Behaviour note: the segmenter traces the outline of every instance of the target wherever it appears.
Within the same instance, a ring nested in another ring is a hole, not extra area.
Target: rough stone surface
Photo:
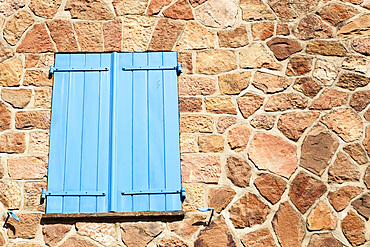
[[[307,107],[307,99],[298,94],[292,93],[285,93],[287,94],[283,94],[273,95],[267,102],[264,109],[269,112],[272,111],[283,111],[293,109],[303,109]]]
[[[0,131],[4,131],[5,130],[10,129],[11,119],[11,113],[9,109],[8,109],[4,103],[0,102]]]
[[[24,200],[23,209],[31,211],[34,211],[45,212],[45,203],[41,203],[41,196],[40,191],[47,188],[46,187],[46,182],[26,182],[24,185]]]
[[[153,51],[171,51],[180,34],[182,30],[184,25],[180,23],[178,23],[169,19],[160,19],[157,24],[151,39],[148,50]]]
[[[168,237],[161,239],[161,241],[156,245],[159,247],[175,247],[173,246],[180,247],[188,247],[188,245],[180,239],[176,237]]]
[[[47,224],[43,226],[42,231],[44,238],[45,243],[50,246],[54,246],[61,241],[70,230],[71,230],[72,226],[73,225],[61,224]]]
[[[277,24],[276,31],[276,35],[281,35],[286,36],[290,34],[290,30],[288,25],[286,24]]]
[[[201,184],[186,184],[184,185],[187,195],[187,196],[182,205],[182,209],[185,211],[196,211],[198,207],[199,208],[203,208],[206,206],[205,201],[205,190],[203,185]]]
[[[257,116],[252,119],[251,119],[250,123],[252,127],[259,129],[262,129],[269,130],[273,128],[276,118],[275,116],[263,115],[259,116]]]
[[[75,29],[78,39],[81,50],[81,51],[88,52],[102,52],[103,50],[102,24],[101,23],[89,22],[77,22],[74,24],[75,28]]]
[[[44,88],[40,89],[36,89],[35,92],[35,97],[34,106],[40,108],[51,108],[52,94],[52,89],[50,88]]]
[[[366,164],[369,160],[367,157],[366,152],[362,145],[358,143],[353,143],[343,147],[343,150],[351,156],[355,161],[361,165]]]
[[[207,215],[201,212],[196,211],[191,213],[187,213],[182,221],[180,221],[168,222],[167,225],[170,231],[175,233],[180,236],[186,238],[191,238],[204,223],[207,217]]]
[[[54,52],[55,50],[50,38],[48,34],[46,29],[45,24],[35,24],[32,29],[27,32],[25,37],[20,44],[17,49],[17,52],[31,52],[35,53],[50,52]]]
[[[248,93],[246,93],[246,94],[239,98],[237,98],[237,103],[240,110],[244,118],[247,118],[255,112],[262,106],[264,99],[265,98],[256,94]]]
[[[271,11],[262,1],[263,0],[241,0],[240,2],[240,6],[242,10],[242,16],[243,20],[249,21],[268,20],[273,20],[276,18],[275,17]]]
[[[159,222],[148,222],[150,223],[142,222],[137,222],[133,223],[121,223],[121,234],[122,240],[126,246],[130,247],[139,246],[145,246],[153,239],[161,233],[164,229],[164,224]]]
[[[290,85],[292,81],[290,79],[283,77],[267,73],[260,72],[256,72],[255,76],[254,74],[253,83],[252,81],[253,86],[259,89],[265,93],[274,93],[278,92],[283,91]]]
[[[47,157],[10,157],[12,158],[8,158],[8,170],[9,176],[13,179],[40,179],[47,176]]]
[[[191,52],[178,52],[177,55],[178,63],[180,63],[184,73],[191,74],[193,73],[193,69],[192,58],[193,56]]]
[[[230,219],[232,222],[235,228],[240,228],[251,227],[258,224],[262,224],[266,219],[270,211],[269,207],[254,194],[248,192],[248,193],[241,198],[230,207],[229,211],[230,215]]]
[[[336,41],[320,40],[316,40],[309,43],[306,48],[307,53],[311,54],[315,54],[327,56],[345,56],[346,54],[346,50],[343,45],[340,42]]]
[[[0,152],[3,153],[22,153],[25,151],[26,147],[25,135],[24,133],[14,132],[8,132],[1,135],[0,136]]]
[[[214,208],[217,213],[219,213],[226,208],[226,207],[231,201],[234,197],[236,193],[235,192],[231,187],[227,186],[224,187],[210,188],[208,200],[209,202],[209,206]]]
[[[181,134],[180,137],[180,151],[182,154],[185,153],[192,153],[197,152],[198,148],[197,140],[196,136],[189,134]]]
[[[178,0],[168,8],[167,9],[163,11],[163,15],[170,18],[175,19],[183,19],[185,20],[194,19],[193,13],[191,7],[188,2],[189,1],[183,0]]]
[[[270,55],[266,49],[262,44],[256,43],[254,43],[241,50],[239,54],[240,58],[240,67],[243,68],[264,68],[276,70],[279,70],[283,67],[275,61],[272,55]],[[253,56],[249,55],[251,54],[256,54]]]
[[[361,56],[348,56],[350,57],[346,57],[342,64],[342,68],[349,70],[350,70],[361,73],[365,73],[368,71],[367,64],[368,66],[368,61],[365,57]]]
[[[331,233],[321,233],[319,234],[313,234],[311,237],[308,247],[344,247],[345,245],[335,238],[333,236]]]
[[[339,79],[337,86],[347,89],[352,90],[352,91],[360,87],[363,87],[369,84],[370,80],[370,78],[366,77],[365,76],[352,73],[343,73]]]
[[[146,14],[151,15],[157,14],[161,11],[163,7],[171,3],[171,0],[153,0],[151,1],[150,2],[148,8],[146,12]]]
[[[364,138],[363,144],[369,156],[370,154],[370,128],[369,125],[366,129],[365,140]]]
[[[369,219],[370,213],[370,194],[368,193],[363,195],[362,196],[351,203],[351,204],[355,210],[367,220]]]
[[[9,58],[13,56],[14,54],[12,50],[4,43],[6,42],[1,42],[0,40],[0,63]]]
[[[328,174],[328,181],[336,183],[353,182],[359,181],[361,173],[358,167],[353,163],[350,160],[344,153],[340,152],[339,154],[338,152],[337,158],[334,163],[329,169]]]
[[[364,114],[364,118],[369,122],[370,122],[370,107]]]
[[[337,107],[346,104],[347,99],[349,95],[345,92],[334,89],[325,89],[321,94],[313,103],[310,108],[310,109],[323,110],[329,110],[335,107]]]
[[[48,78],[48,77],[43,71],[39,70],[27,70],[24,78],[23,85],[28,86],[38,86],[36,87],[45,86],[52,86],[53,80]]]
[[[228,94],[232,95],[239,94],[245,89],[248,87],[251,76],[251,72],[247,71],[248,72],[229,73],[218,77],[218,82],[220,89],[220,93],[223,94]]]
[[[290,112],[292,113],[287,113],[282,115],[279,119],[277,127],[285,136],[292,140],[297,141],[308,127],[311,126],[314,121],[319,117],[319,113],[317,112]]]
[[[249,44],[248,38],[247,35],[247,31],[245,27],[239,27],[232,30],[219,31],[218,34],[219,43],[221,47],[226,47],[237,48],[245,46]]]
[[[0,201],[3,205],[5,208],[14,209],[19,209],[19,208],[21,204],[22,197],[21,196],[21,189],[19,185],[15,182],[11,181],[0,181]]]
[[[344,234],[348,240],[352,245],[357,246],[362,244],[366,241],[365,232],[365,223],[355,212],[351,211],[350,211],[346,217],[343,220],[341,224],[342,229]]]
[[[0,13],[7,17],[11,15],[15,12],[21,8],[25,6],[25,0],[4,0],[1,2],[0,9]]]
[[[122,50],[125,52],[141,52],[146,51],[146,47],[150,40],[151,35],[155,20],[154,18],[145,16],[125,16],[123,24],[123,43]]]
[[[215,93],[216,91],[216,83],[214,79],[212,79],[205,77],[187,77],[183,76],[185,77],[179,77],[178,88],[179,86],[179,95],[211,95]]]
[[[294,89],[298,91],[311,98],[315,97],[319,92],[322,88],[323,86],[319,83],[314,80],[310,77],[299,77],[295,82],[293,86]]]
[[[30,27],[34,21],[34,19],[31,14],[26,11],[20,11],[10,18],[10,19],[6,24],[3,33],[3,35],[5,39],[9,44],[14,45],[19,41],[21,37],[28,27]]]
[[[333,84],[339,73],[338,67],[340,65],[333,61],[318,59],[316,62],[315,68],[313,72],[313,76],[324,84],[328,86]]]
[[[307,218],[307,228],[310,230],[331,230],[335,229],[336,225],[336,219],[329,207],[322,202],[318,202],[320,203],[314,208],[312,210],[309,214]]]
[[[116,20],[109,22],[108,22],[103,25],[104,45],[104,50],[107,51],[117,51],[121,50],[122,42],[122,20],[120,19],[116,19]]]
[[[198,143],[200,152],[220,152],[224,150],[224,139],[222,135],[201,135],[203,136],[199,136]]]
[[[30,214],[24,213],[20,213],[16,215],[19,217],[19,222],[13,219],[11,219],[7,222],[9,223],[8,235],[10,239],[19,238],[30,239],[35,238],[37,230],[39,226],[41,218],[41,214],[35,213]]]
[[[29,136],[29,141],[28,152],[32,154],[47,154],[49,149],[49,134],[46,132],[31,132]]]
[[[0,85],[3,86],[7,87],[12,86],[19,86],[20,84],[21,75],[22,71],[22,63],[19,59],[15,58],[10,60],[9,60],[1,64],[0,65]]]
[[[69,11],[73,19],[90,20],[107,20],[112,19],[115,17],[113,15],[105,5],[101,1],[81,0],[68,0],[64,9]],[[131,2],[129,1],[125,1],[125,3]],[[113,4],[114,6],[116,1],[115,0]]]
[[[363,179],[365,184],[368,189],[370,188],[370,168],[367,168],[364,175]]]
[[[236,245],[223,217],[224,216],[219,216],[219,217],[212,221],[210,225],[201,230],[198,236],[198,237],[194,243],[194,247],[203,247],[222,246],[235,247]]]
[[[311,62],[312,64],[311,58],[308,58],[304,56],[295,56],[290,59],[287,65],[287,69],[286,74],[289,76],[293,76],[304,75],[311,71]]]
[[[62,2],[62,0],[31,0],[30,5],[29,3],[29,8],[38,16],[46,18],[53,18],[57,12],[57,11],[59,7]]]
[[[98,245],[92,241],[84,238],[78,238],[77,236],[73,236],[71,237],[70,237],[61,244],[60,247],[67,247],[71,246],[78,247],[98,247]]]
[[[244,188],[245,187],[249,187],[250,180],[251,174],[251,168],[249,164],[243,159],[239,157],[235,156],[232,156],[228,157],[226,162],[227,172],[227,176],[234,185]]]
[[[208,97],[204,99],[206,110],[209,112],[220,114],[232,114],[236,115],[237,114],[236,107],[233,103],[231,97],[225,96],[223,97]]]
[[[50,111],[19,111],[16,113],[15,120],[15,127],[18,129],[49,129],[50,127]]]
[[[256,187],[263,197],[264,197],[270,202],[275,205],[280,199],[286,188],[287,183],[282,179],[276,176],[274,176],[270,174],[266,174],[259,176],[254,182],[254,183]]]
[[[214,33],[205,28],[198,24],[192,21],[188,21],[186,25],[177,44],[177,50],[201,49],[214,48]]]
[[[237,126],[231,129],[230,130],[227,137],[227,140],[230,147],[232,149],[235,151],[241,151],[247,146],[250,134],[250,128],[246,125],[239,125],[241,126]]]
[[[213,183],[217,183],[221,174],[221,162],[220,157],[216,155],[198,156],[182,156],[181,158],[182,182],[198,182]]]
[[[344,210],[348,205],[350,200],[351,200],[358,195],[364,190],[360,188],[353,186],[344,186],[334,192],[330,192],[329,191],[328,198],[331,204],[337,212]]]
[[[363,127],[363,123],[360,116],[356,114],[354,110],[346,108],[348,109],[338,109],[334,110],[327,115],[323,117],[321,121],[332,130],[346,142],[350,142],[358,139],[362,137]]]
[[[356,15],[359,12],[353,7],[348,5],[340,4],[332,4],[321,9],[318,13],[321,17],[321,18],[330,23],[333,25],[335,25]]]
[[[273,36],[274,30],[274,24],[272,23],[266,22],[262,22],[260,23],[256,23],[252,25],[252,30],[253,40],[260,40],[262,41]]]
[[[54,20],[49,22],[48,21],[47,25],[50,31],[51,36],[56,45],[59,52],[76,52],[78,51],[77,42],[75,36],[73,32],[72,27],[70,22],[66,20]]]
[[[320,181],[301,171],[294,179],[291,185],[289,195],[290,198],[293,203],[303,215],[308,209],[310,207],[314,204],[316,200],[326,192],[326,186]]]
[[[229,0],[209,0],[203,5],[195,10],[195,15],[197,20],[205,26],[216,28],[225,28],[233,26],[236,20],[237,15],[238,11],[238,7],[233,1]]]
[[[78,222],[76,223],[77,233],[83,236],[87,236],[96,241],[106,246],[109,245],[113,244],[117,239],[116,232],[114,224],[104,223],[90,223]]]
[[[17,108],[22,108],[26,107],[29,103],[31,99],[32,94],[32,90],[28,89],[18,89],[14,90],[8,89],[2,89],[1,92],[1,98],[6,102],[12,105],[12,107]],[[0,114],[3,112],[2,105],[0,108]],[[4,116],[3,116],[1,121],[0,122],[4,120]]]
[[[354,50],[365,55],[370,55],[370,39],[368,38],[362,38],[358,39],[355,39],[352,44]]]
[[[213,132],[213,128],[214,121],[213,117],[204,115],[181,115],[180,118],[180,133],[188,132],[189,133],[198,133],[196,132],[206,133]]]
[[[316,7],[318,4],[319,0],[307,1],[293,1],[285,0],[281,1],[277,0],[269,0],[268,3],[274,11],[279,18],[283,21],[292,21],[299,16],[301,16],[305,14]]]
[[[297,27],[295,31],[296,37],[303,40],[316,39],[323,39],[332,37],[332,34],[331,27],[327,25],[320,20],[320,18],[315,15],[309,14],[301,20]]]
[[[368,35],[370,34],[369,30],[370,22],[370,15],[364,15],[344,25],[340,28],[338,29],[337,34],[339,38],[346,38],[359,35]]]
[[[295,40],[289,39],[288,38],[276,37],[267,42],[267,44],[272,52],[273,52],[277,59],[282,60],[286,59],[287,58],[291,55],[302,50],[302,46]]]
[[[228,116],[222,116],[218,119],[217,124],[217,131],[220,133],[224,133],[227,128],[235,124],[236,122],[236,117]]]
[[[367,106],[370,102],[370,91],[361,91],[353,94],[351,99],[350,102],[350,106],[359,112],[366,108]]]
[[[202,110],[202,100],[201,98],[189,97],[180,97],[179,100],[179,111],[182,112],[198,112]]]
[[[117,15],[122,16],[126,14],[143,14],[148,4],[148,0],[124,0],[126,1],[113,0],[112,4],[113,4],[115,10]],[[158,12],[160,10],[159,8]]]
[[[331,135],[331,133],[325,129],[322,125],[316,125],[307,135],[303,142],[301,152],[300,166],[318,175],[322,175],[326,168],[329,164],[331,160],[339,145],[339,143],[337,139]]]
[[[248,153],[249,157],[257,167],[259,169],[269,170],[274,173],[282,176],[288,178],[290,177],[297,167],[296,147],[288,142],[281,139],[275,136],[268,134],[257,133],[254,137],[250,145]]]
[[[249,247],[249,246],[258,247],[263,247],[267,246],[272,247],[276,247],[276,245],[273,237],[271,233],[268,228],[264,228],[257,230],[244,235],[240,238],[243,245]]]
[[[237,68],[236,62],[236,58],[234,53],[230,51],[224,50],[209,50],[211,51],[206,51],[197,53],[196,60],[197,71],[198,73],[209,74],[216,74],[224,72],[227,72]],[[219,66],[214,66],[216,64]]]
[[[276,212],[272,221],[272,225],[280,243],[284,247],[288,247],[301,246],[302,241],[305,234],[305,229],[302,220],[293,208],[288,202],[283,202],[285,203],[280,204],[278,211]]]

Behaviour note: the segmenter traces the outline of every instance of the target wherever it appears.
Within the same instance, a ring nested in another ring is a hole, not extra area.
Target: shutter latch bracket
[[[105,192],[101,191],[64,191],[54,192],[43,190],[42,189],[41,199],[46,199],[47,196],[105,196],[106,194]]]

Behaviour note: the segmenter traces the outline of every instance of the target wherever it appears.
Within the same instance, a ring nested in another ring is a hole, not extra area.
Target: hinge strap
[[[137,190],[125,191],[121,191],[121,194],[124,195],[142,195],[147,194],[145,195],[154,194],[180,194],[182,198],[184,198],[186,197],[185,188],[183,187],[182,186],[180,190]]]
[[[42,193],[41,198],[44,199],[48,196],[105,196],[106,194],[105,192],[101,191],[57,191],[55,192],[43,190]]]
[[[57,67],[51,66],[50,69],[49,73],[52,74],[56,72],[72,72],[70,71],[78,72],[95,71],[107,71],[110,69],[107,67],[88,67],[84,68],[84,67],[79,68],[71,67],[70,68],[66,67]]]
[[[123,67],[122,70],[127,71],[145,70],[176,70],[178,74],[182,73],[181,64],[177,64],[176,66],[146,66],[128,67]]]

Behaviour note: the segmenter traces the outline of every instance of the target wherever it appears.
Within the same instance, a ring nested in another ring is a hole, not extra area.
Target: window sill
[[[42,222],[65,222],[88,221],[97,221],[101,222],[124,221],[153,221],[157,220],[164,221],[171,221],[182,220],[185,215],[185,211],[147,211],[143,212],[121,212],[99,213],[58,213],[42,214]]]

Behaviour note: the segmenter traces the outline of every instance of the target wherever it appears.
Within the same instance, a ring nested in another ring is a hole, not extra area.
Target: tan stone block
[[[171,51],[181,32],[183,28],[184,24],[173,21],[169,19],[160,19],[157,24],[151,39],[148,50],[151,51]]]
[[[201,230],[196,241],[195,240],[194,246],[236,246],[236,244],[233,238],[227,225],[226,225],[224,217],[221,214],[220,216],[216,218],[207,226],[203,229]]]
[[[320,202],[309,214],[307,218],[307,228],[310,230],[331,230],[335,229],[336,225],[336,221],[337,221],[335,217],[331,211],[329,207],[322,202]]]
[[[351,161],[344,153],[340,152],[339,152],[335,161],[333,165],[329,168],[328,173],[328,181],[332,183],[337,183],[354,182],[359,181],[361,176],[361,172],[357,165],[352,162]]]
[[[76,0],[68,0],[66,4],[65,9],[69,11],[73,19],[90,20],[107,20],[112,19],[115,17],[114,16],[104,3],[100,1],[96,1]]]
[[[257,116],[252,119],[251,119],[250,123],[252,127],[259,129],[263,129],[268,130],[273,128],[275,123],[276,117],[274,116],[264,115],[260,115],[262,116]]]
[[[97,247],[102,245],[98,245],[95,241],[86,239],[87,238],[80,238],[76,236],[71,236],[60,245],[60,247],[68,247],[72,246],[81,247]]]
[[[39,157],[12,157],[8,158],[7,162],[8,164],[8,170],[9,176],[13,179],[39,179],[43,178],[47,176],[47,170],[48,164],[47,157],[41,157],[43,156]]]
[[[196,182],[213,183],[217,183],[220,177],[221,173],[221,163],[220,156],[216,155],[187,155],[181,157],[182,182]]]
[[[217,130],[219,133],[223,133],[226,129],[236,123],[236,117],[230,116],[222,116],[218,119],[217,124]]]
[[[158,247],[166,247],[171,246],[184,247],[188,247],[188,246],[185,242],[180,239],[176,237],[170,236],[172,237],[166,237],[160,240],[157,244]]]
[[[231,202],[235,195],[236,194],[234,190],[229,186],[224,186],[222,187],[210,188],[208,199],[209,203],[208,203],[210,207],[213,207],[217,213],[219,213],[226,208],[229,203]]]
[[[328,60],[317,59],[313,73],[313,76],[320,81],[325,85],[332,85],[337,77],[339,73],[339,69],[340,65],[336,62],[335,62]]]
[[[123,1],[119,0],[113,0],[112,4],[113,4],[115,10],[117,15],[119,16],[123,16],[127,14],[134,14],[139,15],[143,14],[148,4],[149,0],[127,0]]]
[[[333,236],[331,233],[321,233],[319,234],[314,234],[312,235],[308,246],[311,247],[321,247],[327,245],[325,246],[336,247],[341,247],[345,246],[344,244],[335,238]]]
[[[302,46],[295,40],[286,38],[278,37],[276,37],[267,42],[267,44],[270,49],[274,54],[277,59],[282,60],[283,60],[289,57],[289,56],[302,50]]]
[[[313,123],[319,116],[320,114],[317,112],[289,112],[291,113],[286,113],[280,116],[277,127],[286,137],[294,141],[297,141],[302,135],[306,129],[310,127]]]
[[[9,109],[8,109],[4,103],[0,102],[0,131],[4,131],[5,130],[10,129],[11,113]]]
[[[252,25],[252,30],[253,40],[262,40],[262,41],[273,36],[274,30],[274,24],[272,23],[266,22],[262,22],[260,23],[256,23]]]
[[[268,228],[264,228],[257,230],[244,235],[241,238],[241,240],[244,246],[263,246],[276,247],[276,244],[274,239],[271,233]]]
[[[293,86],[294,89],[298,91],[311,98],[315,97],[323,87],[322,85],[314,80],[310,77],[299,77],[295,82]]]
[[[199,136],[198,141],[199,147],[199,151],[202,152],[208,152],[212,153],[216,152],[220,152],[224,150],[224,138],[220,135],[201,135],[203,136]]]
[[[8,46],[5,42],[1,41],[0,42],[0,63],[7,59],[12,57],[14,54],[14,53]],[[0,26],[1,28],[1,24]]]
[[[151,1],[150,2],[148,8],[146,12],[146,14],[151,15],[158,14],[163,8],[165,6],[171,3],[171,0],[153,0]]]
[[[57,19],[59,20],[54,20],[47,22],[47,25],[50,31],[51,36],[56,45],[59,52],[69,52],[69,53],[78,51],[77,41],[75,36],[73,32],[71,23],[69,21],[65,20]]]
[[[197,137],[193,135],[185,134],[181,134],[180,137],[180,151],[182,154],[185,153],[194,153],[198,151]]]
[[[269,100],[267,102],[264,108],[266,112],[267,110],[268,112],[272,111],[285,111],[291,109],[302,109],[306,108],[308,103],[307,99],[298,94],[292,93],[285,94],[284,93],[271,96]]]
[[[25,151],[26,147],[25,135],[24,133],[12,132],[8,132],[1,135],[0,136],[0,153],[22,153]]]
[[[340,42],[336,41],[318,40],[316,40],[309,43],[306,48],[307,53],[312,54],[316,54],[328,56],[346,56],[346,50],[342,44]]]
[[[362,75],[351,73],[343,73],[340,77],[338,83],[337,81],[337,86],[347,89],[351,90],[352,91],[360,87],[364,87],[370,83],[370,78]]]
[[[222,50],[209,50],[211,51],[206,51],[197,53],[196,60],[196,68],[198,73],[207,74],[218,74],[223,72],[227,72],[232,70],[237,69],[236,59],[235,55],[232,51]]]
[[[290,30],[288,24],[277,24],[276,31],[276,35],[281,35],[286,36],[290,34]]]
[[[208,97],[203,100],[205,100],[206,110],[209,112],[220,114],[232,114],[236,115],[237,113],[236,108],[232,101],[231,97]]]
[[[349,212],[346,217],[342,220],[341,224],[342,230],[344,234],[348,240],[353,246],[357,246],[362,244],[366,241],[365,230],[365,224],[364,220],[353,211],[349,211]]]
[[[180,118],[180,133],[212,133],[214,129],[214,120],[212,116],[202,115],[181,115]]]
[[[179,94],[180,95],[211,95],[215,93],[216,91],[216,81],[213,79],[205,77],[184,76],[180,76],[178,80]]]
[[[39,16],[47,18],[53,18],[57,12],[59,7],[62,2],[62,0],[31,0],[29,7],[37,16]]]
[[[200,112],[202,109],[202,100],[201,98],[189,97],[179,97],[179,111],[182,112]]]
[[[8,227],[8,234],[9,238],[13,239],[18,238],[30,239],[35,238],[36,234],[36,232],[40,224],[41,218],[41,214],[32,213],[32,214],[24,213],[17,214],[18,218],[19,216],[19,222],[15,220],[11,217],[8,223],[11,227]]]
[[[2,89],[1,92],[1,96],[4,101],[10,104],[15,108],[23,108],[27,106],[31,99],[32,94],[32,90],[26,89],[19,89],[15,90],[7,89]]]
[[[18,129],[49,129],[50,127],[50,111],[20,111],[16,113],[15,120],[15,127]]]
[[[251,72],[247,71],[246,72],[230,73],[223,75],[222,75],[218,77],[218,81],[220,89],[221,94],[239,94],[245,89],[248,87],[251,76]]]
[[[252,81],[253,86],[259,89],[265,93],[274,93],[278,92],[283,91],[292,83],[291,79],[275,75],[267,73],[260,72],[256,72],[255,76],[254,74],[253,83]]]
[[[168,222],[167,225],[170,231],[175,233],[180,236],[184,238],[191,238],[202,226],[198,223],[203,222],[205,222],[207,215],[203,213],[195,211],[196,212],[189,213],[189,212],[185,214],[184,219],[181,221]]]
[[[240,67],[243,68],[266,68],[275,70],[279,70],[283,67],[280,64],[276,63],[272,55],[269,54],[262,44],[256,43],[254,43],[245,48],[241,50],[239,54],[240,58]],[[255,54],[252,57],[251,54]]]
[[[114,224],[106,223],[92,223],[78,222],[76,223],[77,233],[81,235],[89,237],[105,246],[107,246],[111,245],[118,240]]]
[[[13,16],[12,16],[6,24],[3,33],[5,40],[12,45],[14,45],[19,41],[21,37],[28,27],[30,27],[34,21],[34,19],[31,14],[26,11],[20,11]]]
[[[245,46],[250,43],[249,42],[247,34],[247,31],[245,27],[238,27],[237,29],[231,30],[219,31],[218,34],[219,43],[221,47],[226,47],[237,48]]]
[[[235,156],[231,156],[227,158],[226,164],[227,178],[235,185],[243,188],[248,187],[249,187],[250,183],[251,173],[251,168],[247,161],[239,157]]]
[[[262,1],[263,0],[241,0],[240,2],[240,6],[242,10],[242,16],[243,20],[249,21],[266,20],[273,20],[276,18],[275,17],[271,11]]]
[[[342,26],[338,29],[337,34],[339,38],[347,38],[355,36],[364,35],[369,35],[370,33],[369,29],[370,23],[370,15],[368,14],[369,15],[364,15]]]
[[[36,66],[38,63],[40,59],[41,58],[37,55],[31,54],[27,54],[25,58],[26,59],[25,66],[27,68],[29,68],[36,67]]]
[[[184,30],[181,35],[176,48],[178,51],[184,50],[203,49],[214,48],[214,33],[211,31],[192,21],[188,21],[186,25]]]
[[[0,65],[0,85],[3,86],[7,87],[12,86],[19,86],[20,84],[21,75],[22,71],[22,63],[19,59],[15,58],[10,60],[9,60],[1,64]]]
[[[35,99],[34,106],[38,108],[51,108],[52,94],[52,88],[43,88],[39,89],[35,89]]]
[[[218,28],[224,28],[231,27],[235,24],[237,16],[238,11],[238,7],[233,1],[227,0],[212,0],[208,1],[200,7],[195,10],[195,14],[199,22],[205,26],[209,27]]]
[[[300,56],[295,56],[290,59],[287,65],[287,68],[286,75],[291,76],[295,76],[304,75],[310,72],[311,70],[312,64],[312,60],[310,57]]]
[[[177,55],[178,63],[180,63],[184,73],[186,74],[190,74],[194,73],[191,71],[193,70],[192,53],[188,52],[178,52]]]
[[[367,157],[366,152],[363,146],[359,143],[353,143],[343,147],[343,150],[351,156],[355,161],[361,165],[366,164],[369,160]]]
[[[41,204],[41,196],[40,191],[47,188],[46,187],[46,182],[26,182],[24,185],[24,201],[23,208],[24,210],[37,211],[45,212],[45,206],[46,206],[45,202]]]
[[[345,105],[348,97],[348,93],[341,91],[333,89],[325,89],[321,94],[313,103],[310,108],[311,109],[324,110],[328,110],[338,106]]]
[[[264,99],[265,98],[256,94],[248,93],[242,96],[244,97],[237,98],[237,102],[239,109],[241,112],[244,118],[248,118],[249,116],[253,114],[262,106]]]
[[[356,72],[362,73],[366,73],[368,69],[367,67],[368,67],[369,62],[365,57],[361,56],[349,56],[347,57],[346,57],[342,64],[342,68],[349,70],[352,70]]]
[[[122,240],[124,244],[128,247],[145,246],[163,231],[165,227],[163,223],[159,222],[129,222],[125,223],[121,223],[121,227],[120,231]]]
[[[125,16],[123,24],[123,51],[128,52],[141,52],[146,51],[146,48],[150,40],[155,20],[154,18],[145,16]]]
[[[0,181],[0,201],[3,205],[5,208],[14,209],[19,209],[21,204],[21,189],[19,185],[15,182],[11,181]]]
[[[121,19],[117,19],[115,20],[110,22],[104,23],[103,27],[104,41],[104,50],[107,51],[119,51],[121,50],[122,42],[122,30],[123,26],[122,21]]]
[[[29,136],[29,145],[28,152],[34,154],[47,154],[49,150],[49,133],[43,132],[31,132]]]
[[[286,189],[286,187],[287,183],[282,179],[276,176],[274,176],[270,174],[264,174],[255,179],[254,183],[256,187],[263,197],[265,197],[270,203],[275,204],[280,200],[282,195]]]
[[[11,15],[15,12],[21,8],[25,6],[25,0],[3,0],[1,5],[0,6],[0,13],[7,17]]]
[[[199,208],[203,208],[206,207],[205,198],[205,194],[204,185],[194,184],[184,184],[185,190],[187,194],[187,196],[184,202],[183,203],[183,210],[186,211],[196,211],[198,207]]]
[[[295,31],[295,36],[300,39],[304,40],[315,39],[320,39],[331,38],[333,35],[331,26],[328,25],[323,22],[320,18],[315,15],[311,14],[309,14],[301,20],[297,27]]]
[[[329,192],[328,197],[329,200],[332,205],[336,211],[341,211],[347,207],[350,201],[351,200],[362,192],[363,190],[362,188],[351,186],[344,186],[334,192]]]
[[[55,49],[50,37],[47,31],[44,23],[42,24],[38,24],[34,25],[32,29],[27,32],[26,35],[17,49],[17,52],[27,52],[34,53],[51,52],[55,52]]]
[[[47,224],[43,226],[42,231],[45,243],[49,246],[54,246],[61,241],[70,230],[71,230],[72,226],[73,225],[65,224]]]
[[[54,65],[54,55],[52,54],[44,54],[40,59],[40,63],[38,67],[47,67],[48,71],[49,69],[51,68],[49,67]]]
[[[75,22],[74,25],[81,51],[86,52],[102,52],[103,50],[102,24],[101,23],[91,22]]]
[[[45,86],[52,86],[53,80],[48,78],[48,76],[41,70],[27,70],[24,78],[23,85],[28,86],[38,86],[36,87]]]
[[[231,149],[238,152],[243,150],[247,145],[249,140],[250,134],[250,127],[249,129],[248,125],[241,125],[239,126],[233,127],[233,128],[229,130],[227,138],[228,143]]]
[[[184,0],[177,0],[176,2],[169,7],[163,11],[163,15],[170,18],[175,19],[180,19],[187,20],[194,19],[191,6],[189,5],[188,1]]]

